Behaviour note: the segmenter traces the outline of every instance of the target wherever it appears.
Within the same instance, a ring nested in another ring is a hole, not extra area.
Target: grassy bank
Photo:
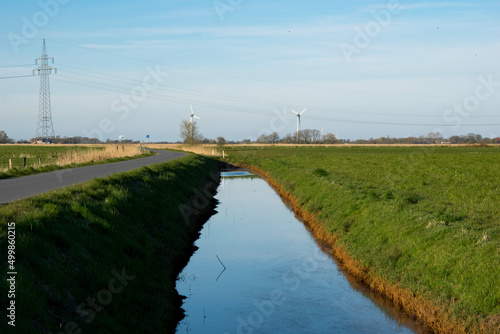
[[[0,258],[6,261],[8,244],[7,235],[8,223],[15,222],[16,320],[15,332],[8,325],[5,317],[8,300],[7,267],[1,273],[0,292],[5,319],[0,323],[0,333],[151,333],[172,332],[179,320],[181,299],[175,290],[175,279],[192,254],[200,225],[213,212],[214,199],[199,198],[199,189],[215,192],[218,174],[211,174],[217,170],[218,161],[199,156],[189,155],[180,159],[135,170],[19,201],[0,207]],[[194,198],[198,207],[190,208]]]
[[[332,243],[334,251],[354,274],[400,306],[424,319],[438,332],[500,332],[500,191],[500,148],[397,147],[298,148],[269,147],[226,149],[231,161],[254,166],[266,173],[276,185],[312,223],[317,236]]]
[[[62,169],[79,167],[91,165],[116,162],[145,157],[155,154],[148,151],[141,155],[138,145],[102,145],[86,146],[64,145],[49,145],[45,146],[25,145],[0,145],[0,179],[16,177],[53,171]],[[12,159],[12,169],[9,169],[9,159]],[[24,158],[26,158],[26,168],[23,167],[24,163]]]

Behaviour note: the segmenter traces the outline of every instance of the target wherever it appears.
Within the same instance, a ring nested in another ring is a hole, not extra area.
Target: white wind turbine
[[[299,141],[299,137],[300,123],[300,119],[301,115],[309,108],[305,108],[302,112],[298,113],[292,109],[289,109],[297,115],[297,142]]]
[[[202,119],[194,115],[194,113],[192,105],[190,103],[191,114],[189,122],[191,125],[191,140],[193,140],[193,122],[194,122],[193,118],[196,118],[201,120]]]

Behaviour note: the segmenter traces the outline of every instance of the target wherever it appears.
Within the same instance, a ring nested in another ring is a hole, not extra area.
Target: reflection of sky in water
[[[239,170],[235,171],[221,172],[221,177],[225,178],[234,177],[251,176],[255,176],[255,174],[245,170]]]
[[[412,333],[409,329],[403,327],[361,293],[351,288],[332,260],[322,253],[303,225],[264,180],[257,178],[235,178],[225,174],[244,176],[253,175],[245,171],[223,173],[224,181],[219,188],[217,214],[207,222],[196,244],[199,248],[181,274],[177,287],[180,294],[188,297],[183,303],[187,316],[178,327],[177,333],[345,333]],[[223,268],[217,255],[227,268],[221,275]]]

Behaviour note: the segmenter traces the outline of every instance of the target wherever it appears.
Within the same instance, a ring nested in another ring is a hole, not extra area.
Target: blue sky
[[[143,139],[148,133],[154,141],[175,141],[179,139],[179,122],[190,117],[189,103],[193,104],[202,134],[210,138],[221,136],[233,140],[254,139],[261,134],[275,131],[282,135],[296,131],[295,115],[288,108],[309,108],[302,117],[302,128],[314,128],[333,133],[344,139],[417,136],[438,131],[447,136],[476,132],[488,137],[500,135],[500,2],[496,1],[259,1],[238,0],[202,1],[107,1],[45,0],[5,3],[0,15],[0,79],[0,115],[0,128],[13,138],[32,138],[36,130],[39,82],[37,77],[4,78],[12,76],[31,75],[35,59],[40,57],[42,38],[46,39],[48,55],[54,58],[58,72],[50,77],[53,122],[56,134],[62,136],[87,135],[115,139],[122,135],[131,139]]]

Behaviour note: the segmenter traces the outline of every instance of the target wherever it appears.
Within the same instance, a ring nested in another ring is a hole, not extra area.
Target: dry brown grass
[[[250,144],[228,144],[227,147],[307,147],[444,147],[442,146],[451,147],[500,147],[500,144],[350,144],[283,144],[273,144],[254,143]],[[215,150],[215,155],[222,155],[218,146],[214,144],[201,144],[197,145],[179,144],[152,144],[147,146],[154,149],[169,149],[182,150],[205,155],[212,155],[212,149]]]
[[[220,156],[223,154],[217,146],[218,145],[210,144],[197,145],[179,144],[148,144],[148,148],[155,149],[167,149],[180,150],[208,156]]]
[[[6,173],[10,171],[9,161],[11,158],[13,169],[18,169],[23,167],[22,158],[26,158],[27,167],[37,168],[57,165],[60,166],[92,162],[100,162],[108,159],[130,157],[136,156],[141,154],[140,144],[110,144],[88,145],[75,145],[71,144],[67,145],[58,144],[54,145],[45,145],[45,147],[66,146],[70,148],[67,151],[63,150],[45,150],[33,153],[33,150],[28,149],[24,150],[23,147],[36,148],[36,145],[17,145],[5,145],[13,149],[1,158],[3,164],[0,168],[0,173]],[[20,175],[26,175],[23,173]]]
[[[109,145],[99,145],[91,147],[86,152],[78,151],[71,151],[58,155],[57,159],[55,164],[61,166],[75,163],[76,164],[81,163],[103,161],[109,159],[135,156],[141,154],[140,145],[136,144],[126,145],[107,144]]]

